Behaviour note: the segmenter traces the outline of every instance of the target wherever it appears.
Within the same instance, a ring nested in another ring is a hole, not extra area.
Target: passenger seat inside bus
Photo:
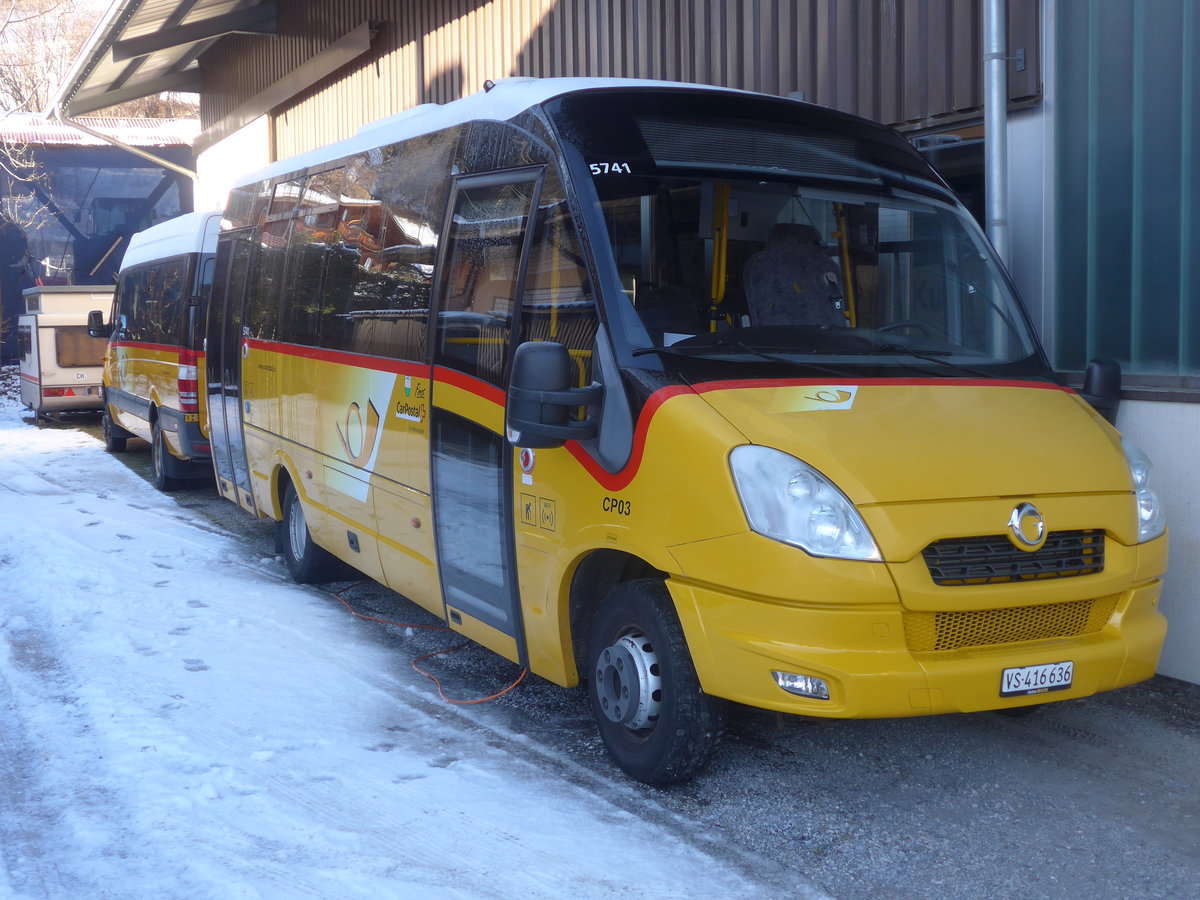
[[[748,258],[743,274],[743,283],[751,325],[845,326],[846,320],[841,305],[842,296],[836,264],[821,245],[819,232],[811,225],[792,223],[776,223],[771,229],[764,249]]]

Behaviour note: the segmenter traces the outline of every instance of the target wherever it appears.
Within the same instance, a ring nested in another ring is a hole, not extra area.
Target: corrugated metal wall
[[[313,89],[275,110],[275,155],[284,156],[347,136],[363,123],[422,102],[445,102],[479,89],[484,80],[516,75],[618,75],[711,83],[784,95],[802,91],[806,99],[897,125],[928,126],[977,113],[982,101],[980,1],[976,0],[625,0],[297,0],[279,5],[279,37],[230,37],[203,57],[202,120],[207,127],[276,82],[352,28],[370,19],[380,28],[370,51]],[[1024,51],[1024,69],[1009,63],[1010,99],[1022,100],[1040,97],[1039,0],[1008,0],[1010,49]]]

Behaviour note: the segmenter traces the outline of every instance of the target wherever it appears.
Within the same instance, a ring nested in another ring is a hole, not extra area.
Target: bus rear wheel
[[[315,543],[308,528],[302,504],[293,485],[289,483],[284,494],[282,517],[277,526],[279,539],[285,563],[293,580],[302,584],[324,583],[335,579],[341,568],[338,559]]]
[[[723,702],[702,692],[673,603],[664,583],[653,578],[617,584],[606,597],[592,625],[587,672],[589,695],[602,740],[619,767],[630,777],[651,785],[687,780],[700,772],[709,761],[722,735],[724,723]]]
[[[151,425],[151,455],[153,479],[154,486],[161,491],[171,491],[180,487],[180,482],[173,473],[176,466],[175,458],[171,455],[165,441],[165,437],[157,420]]]
[[[102,415],[101,426],[106,451],[113,453],[120,453],[126,451],[127,440],[126,433],[114,424],[107,409]]]

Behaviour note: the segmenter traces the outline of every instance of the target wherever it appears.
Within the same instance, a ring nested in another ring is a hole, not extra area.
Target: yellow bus
[[[108,338],[103,371],[104,393],[102,428],[107,450],[123,453],[131,436],[150,443],[153,482],[159,490],[172,490],[199,479],[211,478],[210,446],[207,433],[206,394],[199,389],[205,311],[221,217],[221,212],[195,212],[178,216],[133,235],[124,257],[107,325],[102,311],[91,312],[90,334]]]
[[[812,717],[891,717],[1021,708],[1093,694],[1152,676],[1166,628],[1157,606],[1168,538],[1147,462],[1084,398],[1054,375],[1005,273],[976,225],[919,154],[896,132],[840,112],[779,98],[691,85],[589,79],[509,79],[447,106],[425,106],[366,127],[355,137],[245,177],[231,192],[219,245],[205,347],[213,461],[221,494],[277,524],[291,575],[318,582],[344,562],[443,618],[451,628],[564,688],[586,683],[604,745],[627,775],[650,784],[685,779],[702,769],[722,732],[726,701]]]

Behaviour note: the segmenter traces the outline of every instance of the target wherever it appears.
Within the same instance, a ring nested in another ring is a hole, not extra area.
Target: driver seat
[[[821,245],[819,232],[811,225],[792,223],[778,223],[773,226],[763,249],[748,259],[743,272],[743,284],[751,325],[846,326],[846,321],[836,265]]]

